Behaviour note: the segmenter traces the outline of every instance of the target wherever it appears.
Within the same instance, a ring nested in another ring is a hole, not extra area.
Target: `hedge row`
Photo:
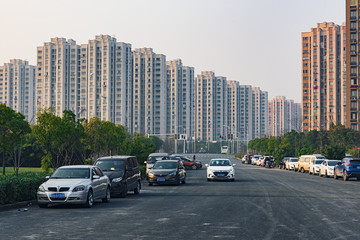
[[[46,181],[45,176],[50,174],[44,173],[34,173],[28,172],[30,173],[23,173],[18,176],[12,175],[6,175],[0,177],[0,204],[6,204],[23,201],[32,200],[36,199],[36,192],[38,188],[42,183]]]

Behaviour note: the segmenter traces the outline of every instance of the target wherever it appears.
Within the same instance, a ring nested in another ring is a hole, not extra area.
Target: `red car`
[[[172,157],[180,158],[180,160],[181,160],[183,164],[186,169],[190,169],[194,170],[202,168],[202,163],[199,161],[190,160],[190,159],[183,156],[176,155],[172,155]]]

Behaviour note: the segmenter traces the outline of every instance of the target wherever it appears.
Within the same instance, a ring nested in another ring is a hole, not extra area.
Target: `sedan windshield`
[[[338,161],[329,161],[328,164],[328,166],[335,166],[336,165]]]
[[[210,162],[210,166],[230,166],[230,161],[228,160],[213,160]]]
[[[77,178],[82,178],[86,179],[90,178],[90,169],[88,168],[60,168],[55,171],[51,177],[53,179],[63,179],[72,178],[70,179]]]
[[[168,162],[158,161],[160,162],[156,162],[154,165],[153,169],[173,169],[177,168],[177,164],[178,166],[177,162]]]
[[[288,161],[293,162],[298,162],[298,158],[292,158]]]
[[[117,160],[100,160],[95,163],[95,165],[99,167],[102,171],[119,171],[124,169],[126,159],[119,159]]]
[[[324,160],[315,160],[314,164],[321,164],[323,161]]]

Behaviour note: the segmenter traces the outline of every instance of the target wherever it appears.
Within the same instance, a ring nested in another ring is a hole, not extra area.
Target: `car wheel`
[[[192,171],[193,170],[196,170],[197,168],[195,164],[191,166]]]
[[[183,181],[182,179],[182,184],[186,184],[186,177],[184,177]]]
[[[101,199],[103,200],[101,201],[105,203],[110,202],[110,197],[111,199],[110,192],[110,187],[107,187],[106,194],[105,198]]]
[[[42,204],[38,203],[39,208],[45,208],[49,205],[47,204]]]
[[[139,194],[140,192],[141,186],[139,181],[137,181],[136,188],[134,190],[134,194]]]
[[[344,169],[343,176],[344,181],[347,181],[348,179],[348,177],[345,170]]]
[[[121,199],[122,198],[125,198],[127,195],[128,190],[127,185],[128,184],[124,184],[123,190],[120,194]]]
[[[360,181],[360,177],[357,177],[357,181]]]
[[[87,198],[85,205],[85,207],[90,208],[93,206],[94,200],[93,191],[90,189],[88,193]]]
[[[234,179],[230,179],[231,182],[234,182],[236,180]]]
[[[207,179],[208,182],[212,180],[208,178]]]

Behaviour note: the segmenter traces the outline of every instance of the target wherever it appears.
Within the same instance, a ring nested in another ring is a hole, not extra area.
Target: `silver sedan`
[[[39,186],[37,193],[37,199],[39,207],[47,207],[48,205],[53,203],[58,204],[81,204],[87,207],[92,207],[94,201],[100,199],[104,202],[110,202],[110,182],[108,177],[102,173],[102,172],[97,166],[77,165],[72,166],[66,166],[58,168],[50,177],[46,177],[49,180]]]

